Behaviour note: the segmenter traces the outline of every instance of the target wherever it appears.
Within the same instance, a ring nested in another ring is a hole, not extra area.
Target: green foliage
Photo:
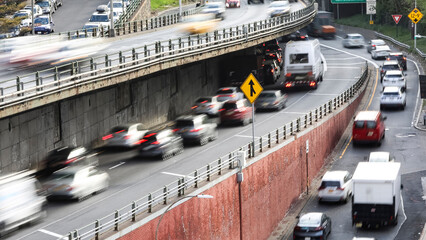
[[[20,21],[23,19],[21,18],[14,18],[16,19],[8,18],[0,18],[0,32],[8,32],[9,29],[20,24]]]
[[[21,9],[26,6],[26,1],[18,0],[7,0],[9,1],[2,0],[0,4],[0,18],[4,18],[9,15],[13,15],[14,13],[15,12]]]
[[[179,0],[151,0],[151,10],[154,11],[162,10],[167,8],[170,7],[178,6],[179,4]]]

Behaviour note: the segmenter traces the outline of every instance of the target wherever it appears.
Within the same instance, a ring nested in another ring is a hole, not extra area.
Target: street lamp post
[[[201,195],[191,195],[185,196],[181,198],[178,199],[168,206],[167,208],[162,214],[158,222],[155,233],[155,240],[157,240],[158,232],[159,227],[162,220],[166,212],[171,209],[172,206],[178,202],[184,199],[189,198],[197,197],[198,198],[204,198],[202,199],[209,198],[213,198],[213,196],[209,195],[199,194]]]
[[[110,6],[109,10],[110,16],[110,22],[109,37],[114,37],[115,35],[114,28],[113,13],[113,0],[110,0]]]
[[[34,35],[34,0],[31,0],[31,10],[32,8],[31,13],[31,34]]]

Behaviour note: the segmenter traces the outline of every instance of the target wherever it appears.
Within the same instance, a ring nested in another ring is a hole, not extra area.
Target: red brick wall
[[[262,159],[244,169],[244,180],[241,185],[242,220],[243,218],[242,231],[243,235],[241,239],[252,240],[267,239],[279,222],[285,215],[291,205],[306,188],[306,140],[309,140],[308,166],[309,170],[309,182],[314,178],[337,143],[353,116],[362,97],[362,95],[349,106],[334,117],[312,130],[300,136],[294,141],[266,156]],[[201,199],[193,198],[186,202],[167,212],[161,223],[158,240],[171,239],[186,239],[190,240],[197,239],[240,239],[240,226],[239,189],[235,175],[207,190],[205,194],[213,195],[214,199]],[[153,239],[158,221],[157,219],[142,226],[130,233],[120,238],[122,240]]]

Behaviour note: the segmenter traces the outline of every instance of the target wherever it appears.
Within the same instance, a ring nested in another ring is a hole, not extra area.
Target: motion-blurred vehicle
[[[262,91],[258,97],[255,102],[255,107],[256,111],[263,110],[270,110],[268,109],[280,110],[286,107],[287,98],[288,98],[287,94],[282,94],[280,90],[264,90],[266,91]]]
[[[215,14],[216,18],[223,20],[224,18],[225,9],[225,5],[221,2],[207,2],[203,7],[201,11],[202,13],[206,13]]]
[[[252,122],[252,107],[248,100],[246,99],[242,99],[238,100],[229,100],[225,102],[223,106],[220,110],[220,120],[221,124],[234,123],[240,123],[244,126]]]
[[[240,91],[238,87],[222,87],[224,88],[220,88],[216,93],[217,99],[219,102],[223,102],[229,100],[237,100],[242,99],[244,98],[244,94],[241,92]]]
[[[275,84],[279,79],[281,72],[281,68],[276,60],[277,59],[267,59],[269,60],[265,60],[262,67],[263,71],[264,82],[268,84]]]
[[[1,224],[0,231],[0,235],[2,236],[26,224],[42,219],[46,216],[46,198],[43,194],[40,183],[32,175],[35,171],[22,171],[20,172],[14,173],[3,176],[0,177],[0,220]]]
[[[174,130],[178,134],[183,138],[184,143],[198,143],[201,145],[206,145],[209,141],[213,141],[217,139],[218,135],[217,124],[209,121],[208,116],[204,114],[198,115],[185,115],[178,118],[177,117]]]
[[[240,8],[240,0],[225,0],[225,4],[227,8]]]
[[[52,174],[44,185],[47,192],[47,196],[48,200],[61,199],[76,199],[80,201],[96,193],[106,190],[109,186],[109,175],[105,172],[100,170],[93,166],[72,166],[57,171]]]
[[[89,22],[93,24],[97,23],[101,25],[104,29],[107,29],[110,25],[110,20],[109,15],[110,15],[108,6],[106,5],[99,5],[96,9],[96,10],[92,15],[89,20]]]
[[[264,4],[264,0],[247,0],[248,5],[252,4],[253,3],[257,3]]]
[[[381,67],[380,66],[380,70],[381,82],[382,82],[385,75],[388,70],[398,70],[403,71],[403,68],[399,65],[398,61],[394,60],[390,60],[388,61],[384,61]]]
[[[387,70],[383,78],[382,83],[383,88],[393,86],[401,88],[404,93],[407,87],[407,82],[405,78],[406,74],[399,70]]]
[[[329,38],[330,39],[334,39],[336,34],[336,30],[334,26],[332,21],[333,17],[333,13],[324,11],[318,11],[312,23],[310,23],[307,27],[307,31],[308,35],[315,37],[321,37],[325,39]]]
[[[381,39],[374,39],[369,41],[368,42],[367,46],[366,48],[368,53],[371,53],[371,51],[376,49],[377,46],[383,46],[387,45],[385,41]]]
[[[216,18],[216,14],[211,13],[207,13],[205,14],[197,14],[189,16],[185,19],[181,26],[182,31],[183,31],[189,34],[199,34],[213,31],[217,26],[219,19]]]
[[[194,106],[193,104],[192,109],[193,113],[198,114],[206,114],[209,116],[218,116],[219,112],[219,109],[223,108],[222,107],[224,102],[219,101],[217,96],[210,96],[206,97],[201,97],[195,101]]]
[[[401,52],[391,52],[387,58],[385,59],[388,60],[397,60],[400,65],[403,69],[405,72],[407,69],[407,60],[405,55]]]
[[[395,158],[388,152],[380,151],[382,152],[370,152],[368,159],[368,162],[394,162]]]
[[[51,15],[43,15],[34,19],[34,33],[37,34],[49,34],[54,32],[54,23],[52,19]]]
[[[352,134],[353,144],[355,145],[361,143],[373,143],[381,146],[381,142],[385,137],[385,126],[384,121],[388,118],[384,116],[383,117],[381,111],[360,111],[356,116],[353,123]]]
[[[391,51],[391,49],[386,45],[382,45],[380,46],[376,46],[374,50],[371,51],[371,58],[376,60],[379,59],[386,59]]]
[[[385,87],[381,95],[380,100],[380,109],[382,110],[386,108],[390,108],[394,107],[402,109],[402,110],[405,109],[406,103],[406,93],[399,87],[393,87],[389,86],[391,87]]]
[[[364,46],[365,42],[364,38],[361,34],[355,33],[349,33],[351,34],[346,34],[342,41],[343,47],[348,48],[357,47],[361,48]]]
[[[128,123],[130,124],[125,124],[113,127],[108,134],[102,137],[102,139],[104,142],[104,147],[118,147],[131,148],[137,146],[137,142],[149,131],[143,127],[143,124],[139,123]]]
[[[55,11],[56,10],[54,6],[52,4],[54,3],[50,0],[38,0],[37,2],[36,0],[36,5],[40,6],[42,9],[43,14],[53,14]]]
[[[352,185],[351,176],[348,171],[327,171],[324,175],[322,179],[321,184],[318,191],[318,197],[319,201],[335,201],[339,202],[342,201],[346,203],[350,198],[352,194]]]
[[[21,31],[19,26],[15,26],[11,28],[5,33],[0,33],[0,39],[3,39],[16,37],[21,35]]]
[[[83,26],[82,30],[78,32],[78,36],[77,37],[77,32],[75,37],[81,38],[88,37],[96,37],[100,36],[101,30],[101,24],[97,23],[92,23],[88,22]]]
[[[140,144],[139,151],[139,156],[144,158],[145,157],[150,158],[154,157],[158,157],[162,159],[162,160],[166,160],[170,158],[175,155],[177,155],[183,152],[183,141],[182,137],[177,134],[171,129],[165,127],[165,129],[150,131],[146,133],[144,137],[140,140],[138,144]]]
[[[309,39],[308,35],[303,34],[299,31],[296,31],[292,33],[284,36],[281,39],[282,42],[295,41],[300,41],[309,40]]]
[[[69,146],[65,147],[57,148],[49,152],[47,156],[41,161],[41,165],[40,174],[46,176],[47,176],[60,169],[68,166],[75,165],[91,165],[96,166],[99,162],[98,158],[97,153],[91,151],[84,147],[76,147]]]
[[[34,17],[37,17],[43,15],[43,11],[41,7],[37,5],[34,5],[33,9],[34,15]],[[31,5],[29,5],[25,6],[22,10],[29,10],[31,15]]]
[[[280,1],[275,1],[271,2],[269,6],[267,11],[269,16],[272,17],[276,17],[278,16],[290,14],[290,11],[291,9],[289,1],[285,0],[278,0]]]
[[[331,218],[326,215],[326,214],[318,212],[311,212],[302,215],[299,219],[298,222],[294,228],[293,233],[293,240],[320,239],[326,239],[329,234],[330,234],[331,230],[331,224],[332,226]]]

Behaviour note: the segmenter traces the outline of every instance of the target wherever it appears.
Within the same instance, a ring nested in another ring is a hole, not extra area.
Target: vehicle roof
[[[400,91],[400,87],[392,86],[387,86],[389,87],[385,87],[383,91],[383,93],[388,92],[398,92]]]
[[[380,46],[376,46],[376,50],[389,50],[390,52],[390,47],[387,45],[378,45]]]
[[[392,75],[401,74],[402,76],[402,71],[398,70],[388,70],[387,72],[386,70],[386,75]]]
[[[363,36],[361,34],[357,33],[350,33],[346,35],[350,36]]]
[[[372,43],[375,42],[385,43],[385,41],[381,39],[372,39],[371,41]]]
[[[362,180],[366,179],[373,180],[394,180],[399,173],[401,163],[397,162],[359,162],[357,167],[352,178],[354,180]]]
[[[323,214],[324,213],[318,212],[311,212],[304,214],[301,216],[299,221],[305,219],[316,219],[320,220]]]
[[[384,158],[388,159],[390,155],[390,153],[388,152],[383,151],[380,151],[376,152],[370,152],[369,157],[370,158]]]
[[[261,94],[266,93],[275,93],[281,90],[265,90],[261,92]]]
[[[293,47],[300,46],[300,48],[304,48],[304,47],[313,45],[318,44],[319,44],[319,41],[316,39],[312,40],[302,41],[289,41],[286,45],[286,50],[289,47]]]
[[[384,65],[391,65],[398,64],[398,61],[396,60],[386,60],[388,61],[384,61],[383,64]]]
[[[356,115],[355,120],[356,121],[372,121],[376,120],[376,119],[380,112],[378,111],[361,111]]]
[[[343,179],[348,173],[348,171],[327,171],[324,175],[322,179],[322,181],[339,181]]]

